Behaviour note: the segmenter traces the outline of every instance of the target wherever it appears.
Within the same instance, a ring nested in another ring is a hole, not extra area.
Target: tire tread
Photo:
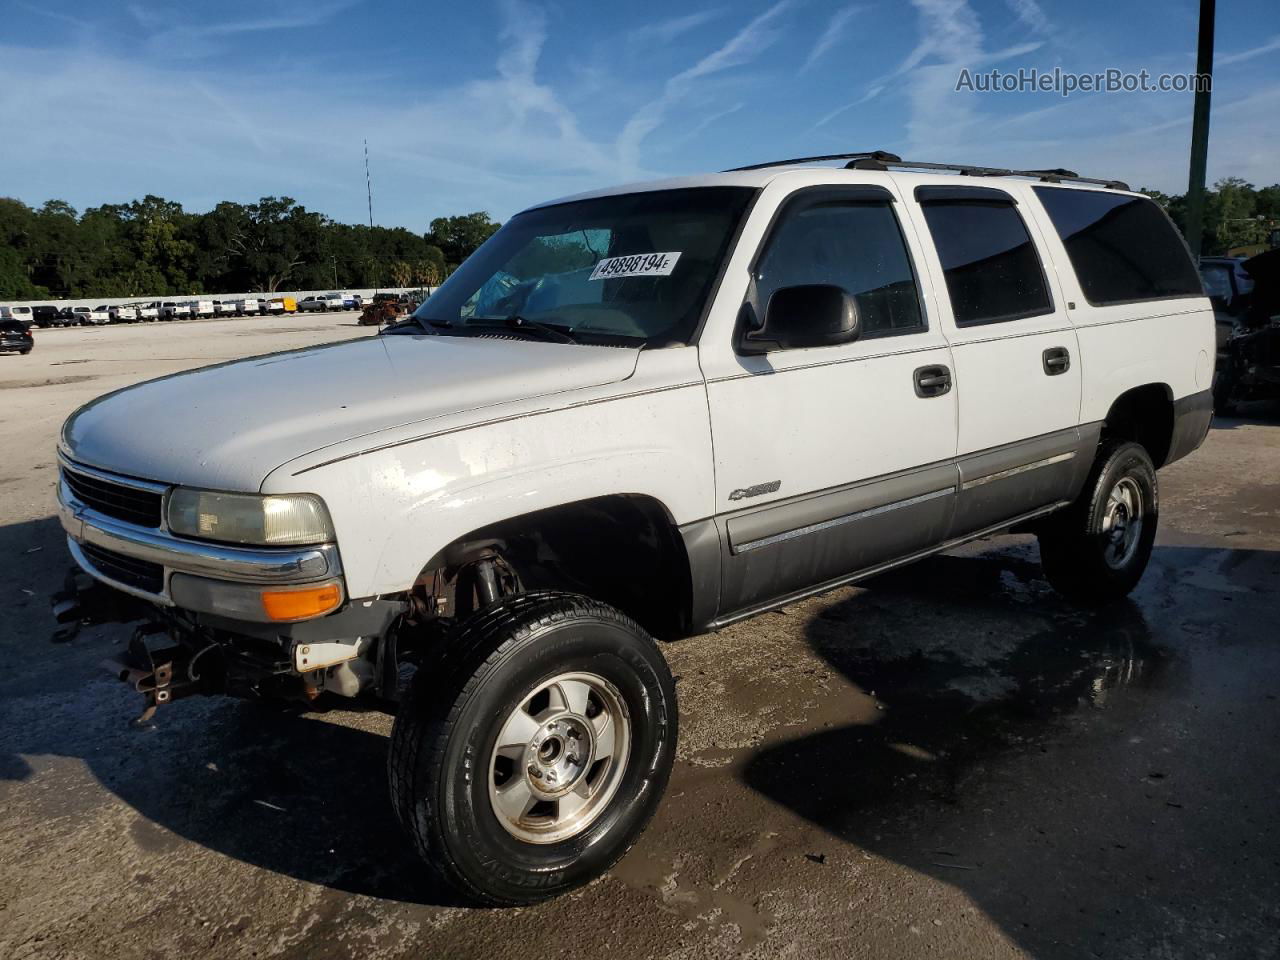
[[[414,677],[398,710],[388,753],[388,779],[396,819],[411,838],[416,849],[440,880],[477,902],[495,905],[512,905],[530,900],[505,900],[473,885],[451,857],[434,803],[434,793],[421,771],[441,768],[448,745],[466,703],[494,669],[531,634],[560,622],[585,619],[614,623],[647,638],[648,634],[633,620],[615,608],[582,595],[551,590],[525,593],[505,598],[479,610],[461,624],[451,638],[448,653],[424,669],[438,668],[440,672],[427,675],[422,667]],[[501,634],[503,640],[494,646],[493,639]],[[426,749],[426,763],[418,762]]]

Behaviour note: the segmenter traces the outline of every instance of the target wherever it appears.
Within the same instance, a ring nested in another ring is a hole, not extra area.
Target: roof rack
[[[1100,185],[1110,189],[1129,191],[1130,187],[1124,181],[1083,177],[1072,171],[1060,168],[1020,170],[948,163],[906,161],[889,151],[873,151],[805,157],[754,164],[731,169],[724,172],[744,172],[774,167],[846,160],[845,169],[886,170],[890,168],[948,171],[970,176],[1003,176],[1028,177],[1051,183],[1067,181]]]

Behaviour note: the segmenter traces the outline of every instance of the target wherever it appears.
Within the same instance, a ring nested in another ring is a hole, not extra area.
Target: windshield
[[[617,195],[535,209],[516,216],[487,241],[418,308],[414,317],[444,333],[464,333],[518,323],[534,328],[540,325],[567,332],[580,343],[622,342],[660,346],[689,343],[737,227],[755,190],[733,187],[671,190]]]

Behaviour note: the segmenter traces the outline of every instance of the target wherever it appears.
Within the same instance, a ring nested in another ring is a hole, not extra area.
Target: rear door
[[[721,612],[739,613],[933,545],[947,534],[955,492],[956,394],[950,387],[951,355],[938,323],[925,309],[915,234],[901,219],[901,197],[883,185],[818,186],[788,191],[776,182],[758,201],[752,220],[770,223],[753,257],[738,329],[699,341],[700,360],[707,382],[715,459],[717,521],[725,549]],[[857,300],[864,333],[854,343],[741,356],[735,348],[745,330],[762,320],[774,290],[805,284],[832,284],[843,288]]]
[[[913,213],[922,232],[933,240],[929,255],[941,280],[937,291],[954,360],[959,407],[957,450],[960,486],[951,536],[964,536],[1069,498],[1097,436],[1083,437],[1079,428],[1081,381],[1078,343],[1033,218],[1022,211],[1021,184],[995,188],[904,176],[913,198]]]

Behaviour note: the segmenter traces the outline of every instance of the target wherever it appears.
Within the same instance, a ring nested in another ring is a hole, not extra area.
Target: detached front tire
[[[389,777],[395,813],[420,854],[447,883],[469,900],[495,905],[527,904],[553,897],[598,877],[624,855],[653,816],[672,770],[677,733],[676,695],[670,672],[654,641],[635,623],[613,607],[576,595],[543,591],[506,598],[477,612],[459,628],[443,658],[420,669],[398,711],[391,739]]]
[[[1158,490],[1155,467],[1144,447],[1131,441],[1109,440],[1102,444],[1080,498],[1043,528],[1039,536],[1042,570],[1052,586],[1068,599],[1086,606],[1102,606],[1125,597],[1136,587],[1150,559],[1158,522]]]

